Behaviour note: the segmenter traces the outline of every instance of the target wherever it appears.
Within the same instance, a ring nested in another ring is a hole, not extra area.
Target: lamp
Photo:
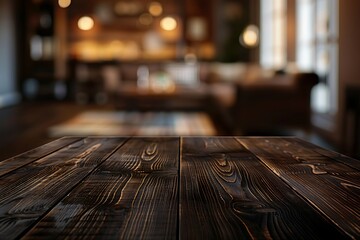
[[[164,30],[169,31],[175,30],[175,29],[177,26],[177,22],[175,18],[168,16],[169,17],[165,17],[160,21],[160,25]]]
[[[92,29],[94,25],[94,21],[91,17],[87,16],[85,16],[81,17],[78,21],[78,25],[79,29],[83,30],[85,31],[90,30]]]
[[[71,0],[58,0],[58,5],[62,8],[66,8],[70,6],[71,2]]]
[[[156,17],[161,15],[163,11],[163,9],[162,5],[158,2],[154,2],[156,1],[152,2],[151,2],[148,8],[149,13],[153,16]]]
[[[253,25],[248,25],[242,33],[239,38],[240,44],[245,47],[250,48],[255,47],[258,45],[259,41],[259,30],[257,26]]]

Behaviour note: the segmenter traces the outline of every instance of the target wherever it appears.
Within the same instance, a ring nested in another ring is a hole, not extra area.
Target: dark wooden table
[[[360,239],[360,161],[329,151],[296,138],[262,137],[106,137],[67,137],[55,141],[0,163],[0,239],[53,239],[57,238],[106,239],[350,239]]]

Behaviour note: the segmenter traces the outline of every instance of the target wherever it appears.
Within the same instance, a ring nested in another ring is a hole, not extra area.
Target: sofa
[[[128,85],[136,86],[138,82],[139,67],[146,66],[150,74],[167,72],[179,89],[188,93],[195,93],[186,99],[175,99],[178,109],[187,110],[197,109],[207,111],[227,129],[229,134],[250,134],[256,132],[262,133],[269,130],[292,128],[308,129],[310,127],[311,107],[310,103],[311,89],[319,81],[317,75],[313,73],[282,71],[276,72],[264,69],[259,66],[241,63],[200,62],[196,63],[174,62],[116,62],[88,63],[81,62],[73,65],[76,71],[74,77],[80,86],[97,83],[94,94],[87,89],[79,88],[78,93],[94,95],[104,92],[113,97],[114,104],[119,107],[125,105],[132,108],[140,107],[138,100],[124,101],[127,96],[137,96],[126,91]],[[147,110],[156,109],[162,109],[163,105],[171,107],[166,108],[172,110],[175,105],[169,101],[178,95],[174,94],[163,94],[150,96],[160,98],[156,103],[148,102]],[[193,95],[199,90],[204,97],[200,98]],[[102,83],[99,88],[98,83]]]
[[[292,129],[309,130],[311,126],[311,90],[319,81],[318,76],[314,73],[307,73],[303,72],[293,73],[285,73],[276,73],[270,77],[262,77],[248,81],[238,82],[234,84],[236,95],[233,105],[228,109],[233,120],[234,128],[236,133],[245,135],[262,134],[267,133],[272,134],[277,131]]]

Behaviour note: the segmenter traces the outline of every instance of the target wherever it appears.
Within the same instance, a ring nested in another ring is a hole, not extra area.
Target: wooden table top
[[[18,156],[0,162],[0,239],[52,239],[56,238],[111,239],[350,239],[360,239],[360,161],[326,150],[296,138],[268,137],[73,137],[65,137]]]

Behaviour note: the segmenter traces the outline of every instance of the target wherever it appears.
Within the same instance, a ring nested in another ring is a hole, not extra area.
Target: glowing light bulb
[[[66,8],[70,6],[71,2],[71,0],[58,0],[58,5],[62,8]]]
[[[177,21],[172,17],[167,17],[163,18],[160,22],[160,25],[163,29],[167,31],[171,31],[175,29],[177,26]]]
[[[258,28],[254,25],[249,25],[240,36],[240,42],[243,46],[248,47],[253,47],[257,45],[259,40],[259,32]]]
[[[92,29],[94,25],[94,21],[91,17],[87,16],[85,16],[81,17],[78,21],[78,25],[79,29],[86,31]]]
[[[151,2],[148,9],[150,14],[153,16],[160,16],[162,14],[163,10],[162,5],[158,2]]]

